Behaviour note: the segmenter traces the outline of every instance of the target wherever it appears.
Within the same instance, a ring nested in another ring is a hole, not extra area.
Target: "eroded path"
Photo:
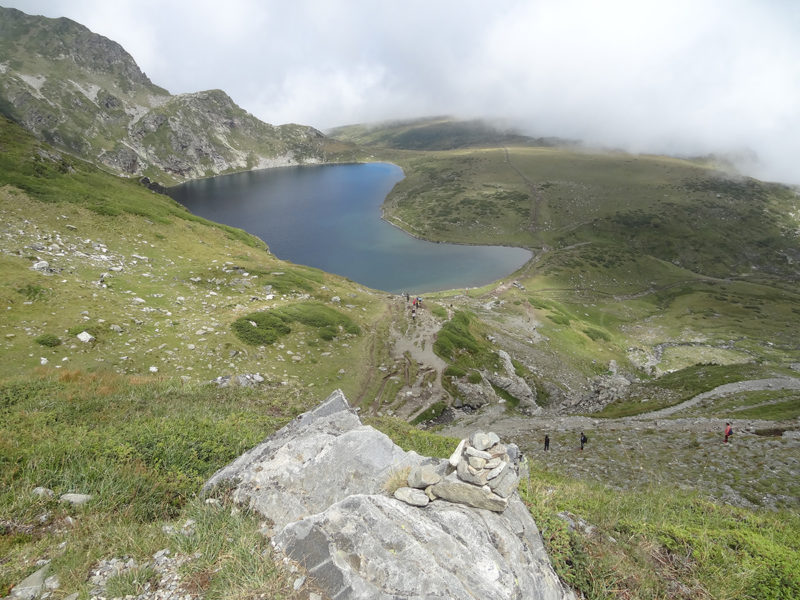
[[[723,385],[701,394],[679,404],[662,409],[645,413],[629,418],[634,420],[657,419],[672,415],[694,406],[706,400],[713,399],[744,392],[774,390],[793,389],[800,390],[800,379],[787,377],[785,378],[772,378],[756,380],[742,381]]]
[[[377,367],[381,380],[370,409],[373,414],[387,414],[409,420],[436,402],[446,399],[447,395],[441,384],[441,374],[447,364],[433,352],[433,344],[443,321],[432,314],[423,301],[423,306],[412,313],[412,303],[400,295],[389,298],[387,316],[389,321],[388,344],[388,361]]]

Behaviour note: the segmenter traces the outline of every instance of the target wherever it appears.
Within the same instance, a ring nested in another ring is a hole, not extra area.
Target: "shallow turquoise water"
[[[381,219],[380,208],[386,196],[403,177],[402,170],[395,165],[383,163],[293,167],[249,172],[193,181],[169,189],[170,195],[193,213],[217,222],[241,228],[265,241],[277,257],[342,275],[369,287],[392,292],[418,293],[484,285],[516,270],[530,258],[531,252],[518,248],[440,244],[416,239]]]

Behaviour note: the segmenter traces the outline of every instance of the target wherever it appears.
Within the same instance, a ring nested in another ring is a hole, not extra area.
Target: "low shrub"
[[[393,495],[396,490],[402,487],[407,487],[408,483],[408,477],[412,468],[409,466],[396,470],[392,470],[388,478],[381,487],[389,495]]]
[[[466,370],[456,365],[450,365],[444,370],[443,375],[450,377],[462,377],[466,375]]]
[[[47,347],[54,347],[58,346],[62,343],[61,339],[53,334],[43,334],[37,337],[33,340],[38,344]]]
[[[431,421],[441,416],[447,407],[447,403],[439,401],[430,406],[411,421],[411,425],[417,425],[424,422]]]
[[[256,346],[273,344],[278,339],[282,336],[290,333],[291,329],[282,318],[273,312],[254,312],[239,318],[232,325],[233,331],[242,342]]]
[[[610,336],[605,332],[598,329],[588,327],[582,331],[594,341],[602,340],[605,341],[610,341]]]
[[[561,314],[550,314],[546,317],[553,322],[560,325],[569,326],[571,321],[569,317],[565,315]]]
[[[245,343],[256,346],[273,344],[279,338],[292,332],[289,324],[295,322],[317,329],[320,337],[325,340],[331,340],[342,332],[356,335],[360,334],[360,329],[356,323],[346,315],[334,309],[318,303],[309,302],[290,305],[269,311],[254,312],[239,318],[230,326],[239,339]]]

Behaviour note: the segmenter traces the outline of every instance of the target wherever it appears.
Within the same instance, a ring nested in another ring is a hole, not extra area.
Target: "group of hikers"
[[[724,443],[728,443],[729,438],[733,435],[733,429],[730,422],[726,422],[725,426],[724,435]],[[579,449],[583,452],[584,447],[588,441],[587,435],[581,430],[579,440]],[[550,451],[550,439],[548,434],[545,434],[544,439],[544,451]]]
[[[404,292],[403,295],[406,299],[406,302],[411,304],[411,313],[412,319],[416,319],[417,309],[422,309],[423,298],[415,296],[412,300],[408,292]]]
[[[580,447],[581,452],[588,441],[587,437],[583,431],[581,431],[579,439]],[[544,451],[550,451],[550,440],[549,435],[546,434],[544,438]]]

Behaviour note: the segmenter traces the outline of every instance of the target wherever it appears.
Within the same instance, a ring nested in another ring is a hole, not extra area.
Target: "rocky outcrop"
[[[152,83],[120,45],[68,19],[48,19],[0,7],[0,55],[4,56],[0,71],[0,113],[19,123],[41,139],[90,161],[96,161],[122,175],[131,176],[157,171],[165,184],[240,170],[322,162],[329,146],[327,138],[311,127],[296,125],[271,126],[238,107],[222,90],[212,90],[189,94],[173,95]]]
[[[453,379],[452,384],[455,390],[454,408],[462,408],[477,409],[488,404],[505,402],[506,398],[501,397],[494,389],[501,390],[518,402],[517,409],[526,414],[539,414],[542,409],[536,403],[537,398],[536,393],[523,378],[517,375],[509,354],[503,350],[496,350],[502,364],[502,371],[490,372],[485,370],[481,374],[481,380],[476,383],[470,383],[468,379]]]
[[[517,375],[510,356],[506,351],[499,349],[497,353],[501,360],[504,370],[504,374],[492,373],[487,376],[492,385],[503,390],[513,397],[519,400],[518,410],[527,414],[536,414],[542,411],[536,402],[537,397],[536,393],[523,378]]]
[[[447,598],[451,599],[504,598],[551,599],[575,597],[561,585],[547,558],[536,526],[515,491],[517,480],[500,475],[507,469],[516,477],[511,452],[488,433],[463,441],[450,461],[422,457],[413,452],[404,452],[382,433],[363,425],[350,409],[342,392],[338,390],[316,409],[306,413],[214,475],[204,486],[204,493],[213,494],[217,489],[264,515],[273,525],[273,543],[276,549],[304,567],[328,597],[340,599]],[[458,476],[457,465],[477,455],[479,468],[501,469],[490,478],[506,484],[495,488],[464,482]],[[476,495],[494,495],[503,506],[487,510],[456,501],[447,501],[449,487],[466,486]],[[408,485],[402,501],[381,491],[390,476],[408,470]],[[508,493],[505,498],[494,492]]]

